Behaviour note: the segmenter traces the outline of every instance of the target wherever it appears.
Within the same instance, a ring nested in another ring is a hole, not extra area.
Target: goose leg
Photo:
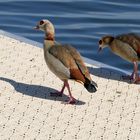
[[[64,81],[64,84],[60,92],[59,91],[57,92],[52,92],[51,91],[50,96],[57,97],[59,96],[62,97],[62,95],[66,86]]]
[[[65,103],[70,104],[75,104],[76,103],[76,99],[72,96],[68,82],[69,81],[66,81],[64,82],[66,87],[67,87],[69,93],[69,97],[70,96],[68,101]]]
[[[122,76],[122,78],[126,80],[130,80],[134,83],[139,83],[140,81],[140,77],[138,73],[138,63],[137,62],[133,62],[134,64],[134,69],[131,75],[126,76]]]
[[[122,79],[125,80],[133,80],[134,74],[134,70],[131,75],[122,75]]]
[[[134,63],[134,67],[133,78],[133,82],[136,83],[140,82],[140,78],[138,72],[138,63],[136,62],[132,62]]]

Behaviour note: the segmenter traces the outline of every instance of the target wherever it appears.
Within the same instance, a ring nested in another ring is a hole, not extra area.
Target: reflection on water
[[[131,64],[121,59],[114,55],[107,49],[100,54],[97,53],[98,45],[98,41],[100,37],[106,34],[110,34],[114,35],[123,33],[128,32],[133,32],[140,33],[140,0],[131,1],[133,0],[123,0],[125,1],[120,0],[116,1],[112,0],[39,0],[41,1],[35,0],[26,0],[22,1],[18,0],[0,0],[0,28],[9,32],[19,35],[41,42],[43,41],[43,33],[34,31],[33,28],[35,26],[36,22],[43,18],[47,18],[53,22],[56,28],[56,40],[63,43],[69,43],[73,45],[80,51],[83,56],[109,64],[127,70],[132,70]]]

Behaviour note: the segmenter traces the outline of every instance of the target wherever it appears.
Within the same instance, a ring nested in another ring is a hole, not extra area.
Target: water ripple
[[[57,41],[74,45],[80,52],[80,53],[86,57],[100,61],[114,66],[128,70],[132,69],[130,64],[114,55],[107,49],[100,55],[97,54],[98,45],[98,41],[101,36],[108,34],[117,35],[126,32],[133,32],[140,33],[140,0],[131,1],[133,0],[124,0],[126,1],[118,0],[117,1],[111,0],[51,0],[23,0],[25,1],[17,0],[0,0],[0,29],[1,29],[35,40],[43,43],[43,33],[33,30],[33,28],[40,19],[45,18],[51,20],[54,24],[56,28],[56,37]]]

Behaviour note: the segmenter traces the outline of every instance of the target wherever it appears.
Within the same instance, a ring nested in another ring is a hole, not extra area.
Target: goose
[[[140,60],[140,36],[136,34],[132,33],[125,33],[127,34],[122,34],[115,37],[110,35],[107,35],[103,37],[99,40],[99,52],[104,48],[109,47],[113,53],[119,56],[125,60],[129,62],[133,63],[134,67],[132,74],[129,76],[123,76],[124,79],[127,79],[125,78],[132,80],[133,83],[138,83],[140,80],[140,78],[138,72],[138,63]]]
[[[35,29],[43,31],[45,33],[44,44],[43,51],[44,49],[44,57],[47,65],[50,70],[59,78],[64,82],[63,86],[60,92],[52,93],[49,94],[52,96],[62,96],[62,95],[64,91],[65,87],[67,87],[69,95],[69,100],[65,103],[71,104],[75,104],[76,102],[76,100],[72,95],[68,81],[69,79],[74,80],[80,83],[82,83],[87,90],[92,93],[97,91],[96,86],[97,88],[97,84],[93,81],[92,80],[89,72],[85,64],[84,63],[80,54],[75,48],[70,45],[65,44],[61,44],[55,41],[55,30],[54,26],[51,21],[50,21],[46,19],[43,19],[39,21],[36,26]]]

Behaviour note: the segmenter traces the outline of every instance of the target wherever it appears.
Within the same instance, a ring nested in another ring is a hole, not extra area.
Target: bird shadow
[[[50,92],[56,92],[58,91],[52,88],[39,85],[35,85],[27,84],[19,82],[14,81],[14,80],[2,77],[0,77],[0,80],[10,83],[14,88],[17,92],[24,94],[22,95],[26,95],[30,96],[44,99],[58,101],[62,101],[60,102],[65,103],[64,101],[69,98],[67,95],[63,94],[63,96],[61,97],[56,97],[50,96]],[[78,100],[76,101],[76,105],[84,105],[85,103],[85,102]]]
[[[115,80],[120,81],[126,82],[130,84],[132,82],[128,79],[123,79],[122,76],[126,76],[128,75],[124,72],[123,72],[113,69],[105,67],[96,68],[90,67],[88,67],[89,71],[91,74],[96,76],[99,77],[107,79]]]

